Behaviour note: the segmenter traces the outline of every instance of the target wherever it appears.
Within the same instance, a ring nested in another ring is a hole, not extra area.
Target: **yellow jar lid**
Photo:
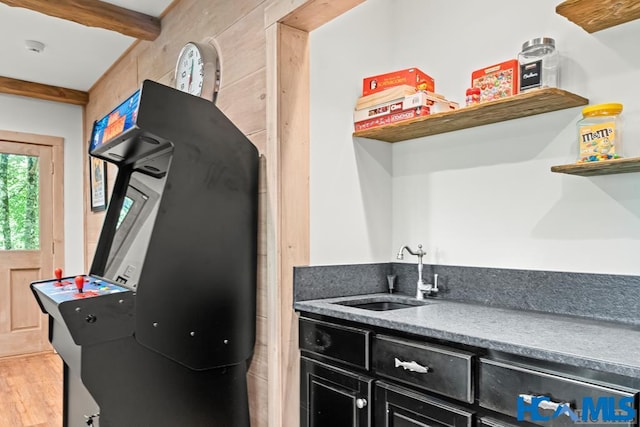
[[[620,114],[623,109],[623,105],[619,103],[606,103],[602,104],[591,105],[583,108],[582,113],[584,115],[609,115]]]

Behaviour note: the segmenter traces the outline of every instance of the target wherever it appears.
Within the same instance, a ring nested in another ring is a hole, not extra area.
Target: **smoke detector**
[[[44,49],[45,47],[44,43],[38,41],[32,40],[26,40],[25,43],[26,50],[37,53],[41,53]]]

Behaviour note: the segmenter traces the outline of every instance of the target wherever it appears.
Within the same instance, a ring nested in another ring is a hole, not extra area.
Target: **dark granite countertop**
[[[570,316],[501,308],[439,299],[428,299],[426,305],[387,311],[372,311],[336,304],[342,302],[365,298],[369,301],[378,301],[390,298],[399,301],[416,299],[404,296],[384,294],[373,294],[346,297],[299,301],[293,305],[296,310],[342,319],[404,332],[523,356],[632,377],[640,378],[640,327]]]

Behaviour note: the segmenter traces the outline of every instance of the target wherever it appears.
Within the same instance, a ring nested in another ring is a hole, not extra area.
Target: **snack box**
[[[362,95],[364,96],[379,92],[389,88],[401,85],[409,85],[424,90],[434,92],[435,86],[433,78],[416,68],[407,68],[409,69],[400,70],[384,74],[368,77],[363,79],[363,88]]]
[[[481,89],[480,102],[484,102],[499,99],[517,94],[519,86],[518,80],[519,74],[519,68],[518,61],[513,59],[483,69],[477,70],[472,73],[472,80],[471,87],[477,87]]]
[[[397,112],[390,114],[354,123],[355,131],[360,131],[364,130],[401,122],[409,120],[418,117],[430,115],[430,107],[422,106],[424,107],[419,107]]]
[[[457,109],[458,107],[457,103],[448,101],[440,95],[429,92],[418,92],[411,95],[398,99],[376,105],[369,108],[359,109],[354,111],[354,122],[358,122],[414,108],[423,106],[430,107],[430,113],[434,114],[438,112],[449,111]]]

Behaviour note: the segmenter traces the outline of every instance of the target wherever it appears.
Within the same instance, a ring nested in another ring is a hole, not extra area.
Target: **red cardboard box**
[[[369,95],[398,85],[422,86],[418,89],[435,92],[435,87],[433,78],[415,67],[383,74],[369,77],[363,79],[363,96]]]
[[[514,59],[497,64],[483,69],[477,70],[472,73],[472,87],[477,87],[481,89],[480,102],[484,102],[499,99],[517,94],[519,86],[518,82],[519,72],[518,61]]]
[[[418,117],[426,116],[430,114],[430,107],[424,106],[401,111],[370,119],[361,121],[354,123],[355,131],[360,131],[368,129],[375,128],[412,119]]]
[[[382,116],[400,112],[406,110],[423,106],[430,107],[430,113],[434,114],[438,112],[450,111],[458,108],[457,103],[448,101],[439,95],[426,92],[420,91],[411,95],[398,99],[383,103],[367,108],[354,111],[354,122],[358,122],[367,120]]]

